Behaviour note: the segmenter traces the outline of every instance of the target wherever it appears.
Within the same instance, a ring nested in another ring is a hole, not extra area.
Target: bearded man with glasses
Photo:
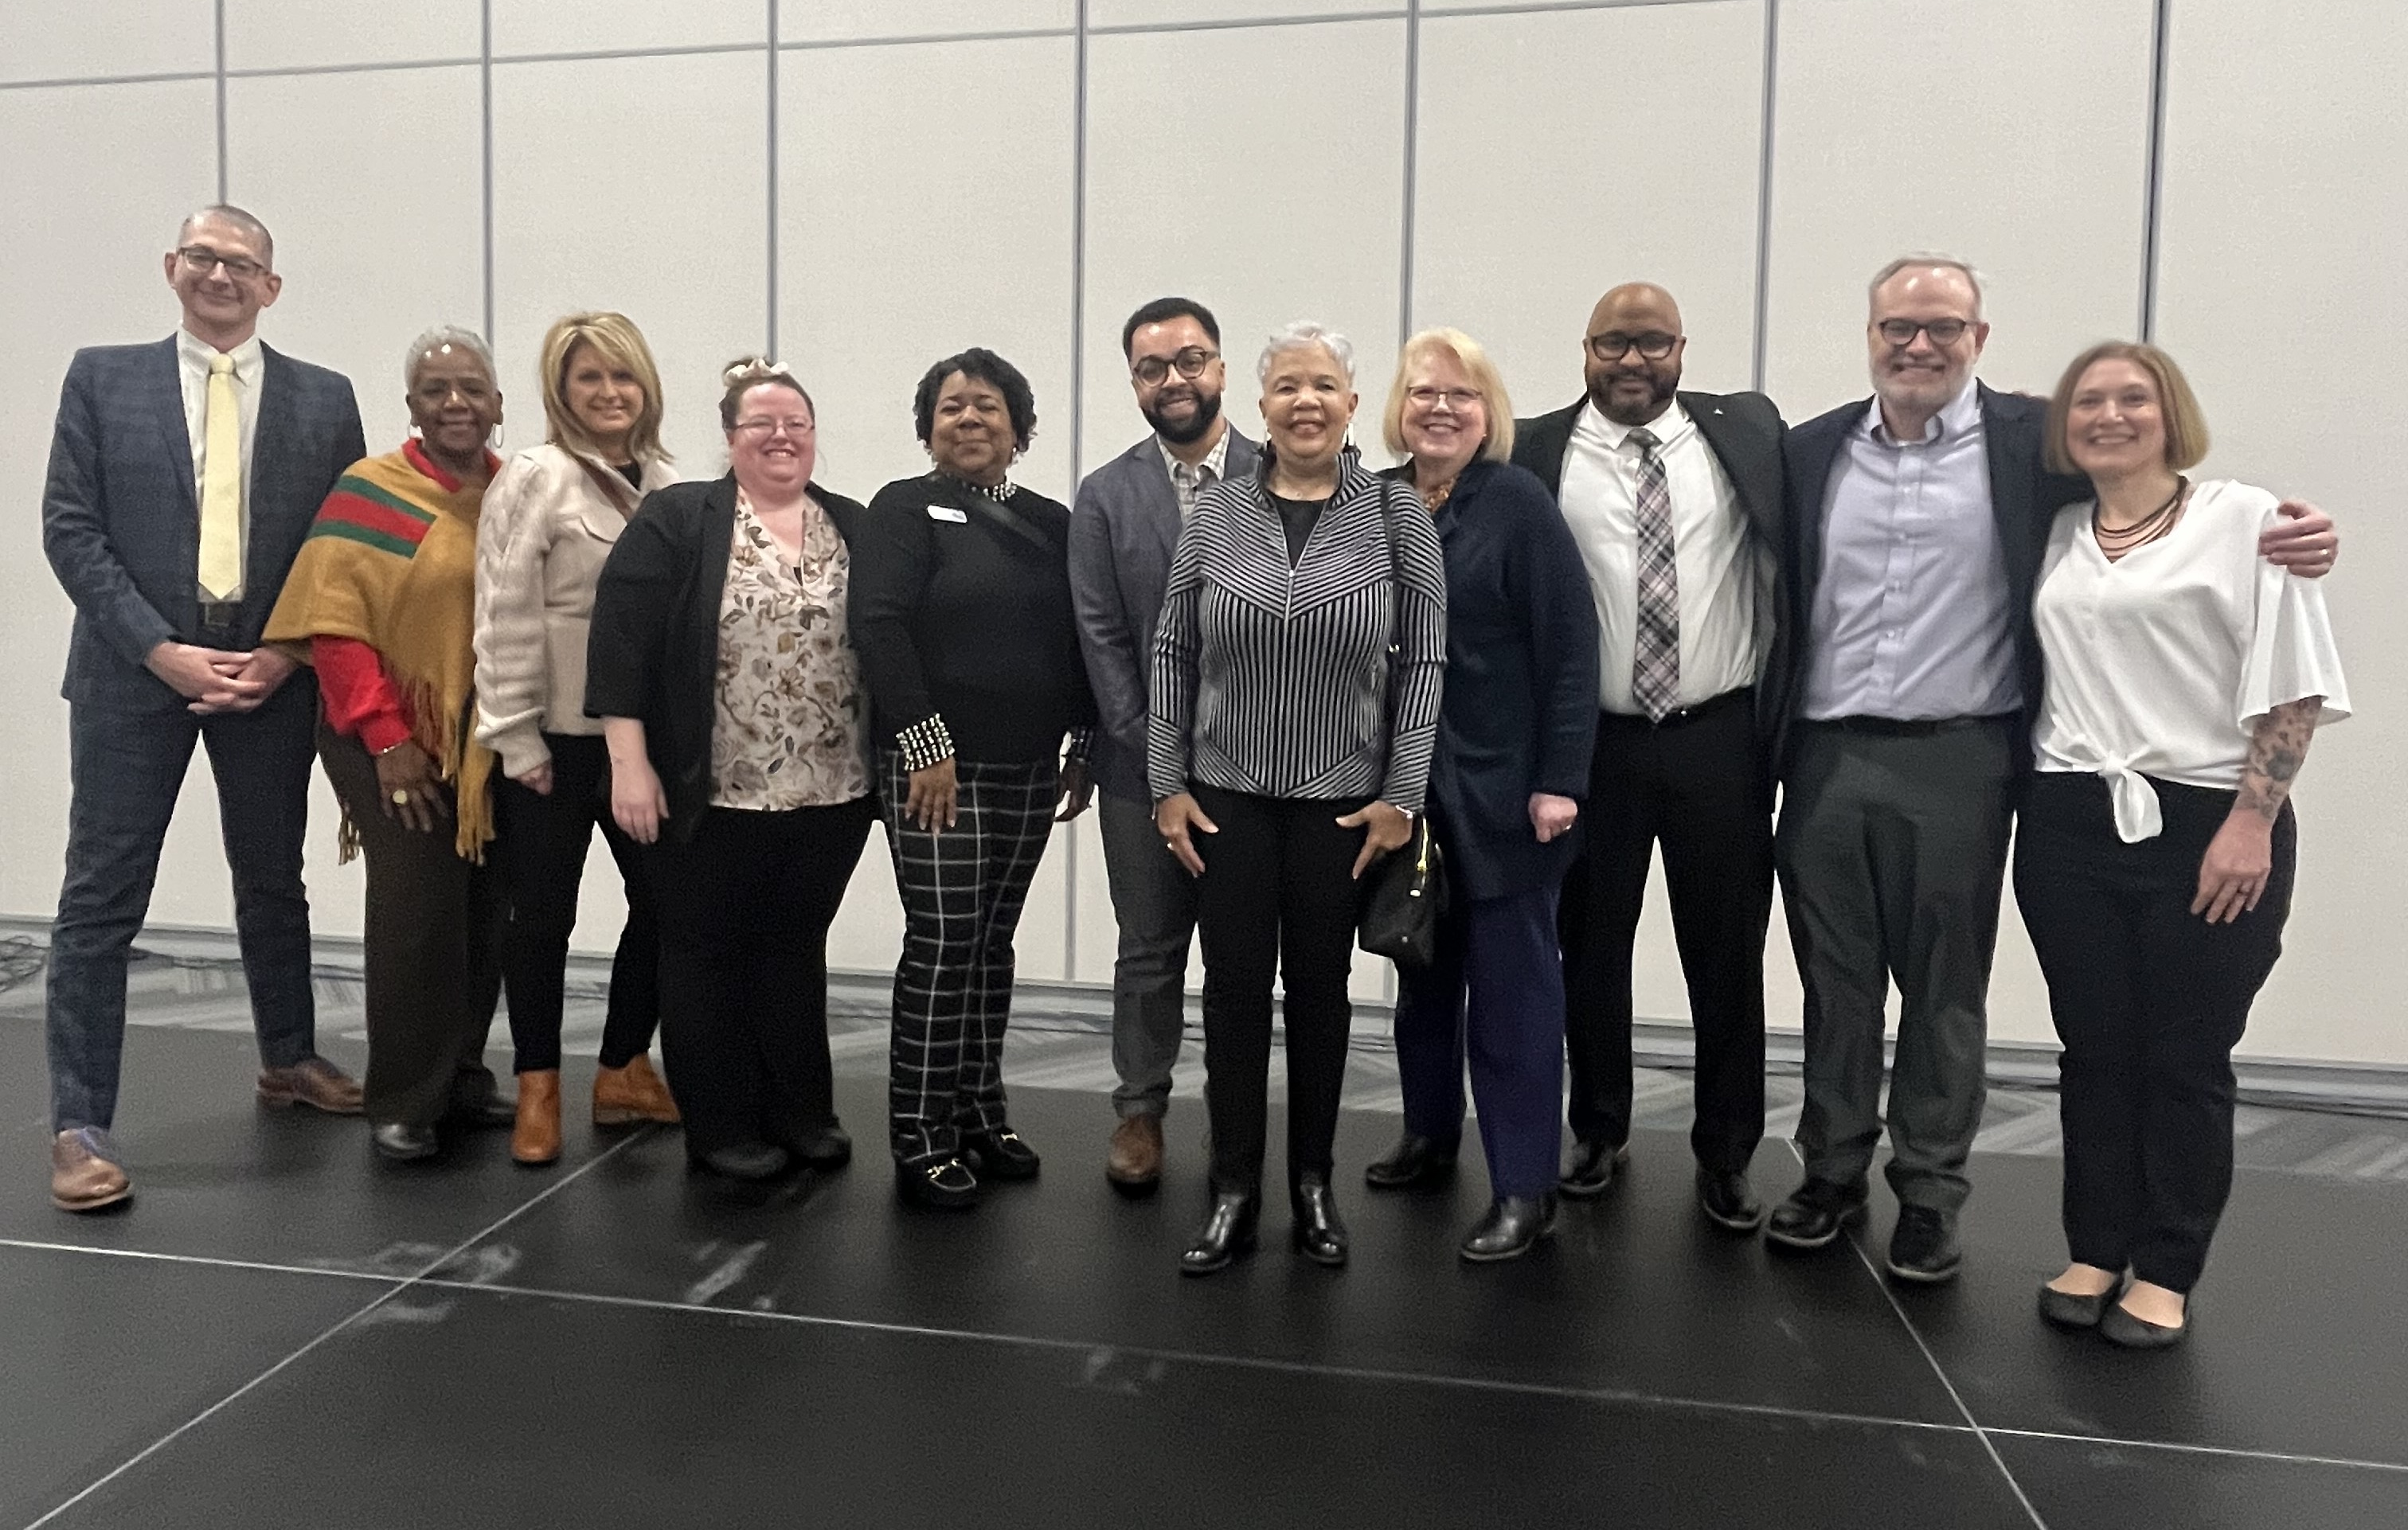
[[[1197,881],[1162,851],[1145,775],[1148,669],[1172,555],[1183,522],[1205,487],[1254,471],[1258,449],[1220,414],[1225,379],[1217,322],[1202,304],[1168,296],[1140,307],[1123,326],[1124,350],[1139,410],[1152,429],[1149,436],[1088,476],[1076,493],[1070,525],[1070,578],[1082,648],[1099,714],[1092,757],[1105,862],[1119,933],[1113,988],[1114,1107],[1120,1118],[1108,1151],[1107,1179],[1129,1194],[1150,1193],[1159,1182],[1163,1155],[1162,1125],[1183,1032],[1185,969],[1197,917]]]

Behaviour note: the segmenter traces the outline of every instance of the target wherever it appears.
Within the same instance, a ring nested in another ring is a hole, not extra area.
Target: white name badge
[[[967,523],[968,516],[964,510],[949,507],[932,505],[927,508],[927,514],[932,520],[956,523]]]

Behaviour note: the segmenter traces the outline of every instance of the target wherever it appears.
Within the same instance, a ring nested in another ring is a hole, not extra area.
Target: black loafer
[[[1336,1208],[1333,1192],[1325,1175],[1310,1173],[1299,1176],[1290,1193],[1294,1217],[1293,1238],[1295,1248],[1314,1263],[1332,1267],[1343,1266],[1348,1257],[1348,1235]]]
[[[740,1183],[760,1183],[778,1178],[793,1166],[793,1157],[785,1149],[767,1142],[741,1142],[689,1156],[690,1171],[709,1174]]]
[[[480,1129],[511,1128],[516,1125],[517,1108],[515,1099],[503,1096],[496,1089],[489,1089],[480,1094],[455,1094],[446,1112],[446,1119],[458,1125]]]
[[[1503,1196],[1493,1201],[1487,1214],[1459,1246],[1460,1258],[1472,1263],[1502,1262],[1521,1257],[1554,1231],[1556,1207],[1555,1194],[1543,1194],[1535,1197]]]
[[[982,1200],[985,1190],[980,1180],[956,1157],[896,1164],[897,1194],[907,1203],[936,1209],[968,1209]]]
[[[2098,1330],[2102,1337],[2119,1347],[2133,1350],[2162,1350],[2180,1344],[2188,1337],[2192,1323],[2191,1305],[2186,1300],[2185,1323],[2172,1326],[2160,1325],[2140,1318],[2119,1304],[2108,1307],[2098,1323]]]
[[[372,1130],[372,1143],[376,1153],[388,1160],[397,1162],[421,1161],[435,1156],[440,1149],[439,1137],[434,1127],[397,1122],[378,1123]]]
[[[1442,1183],[1453,1176],[1458,1160],[1459,1139],[1440,1139],[1407,1133],[1386,1156],[1366,1166],[1365,1180],[1371,1189],[1385,1190],[1417,1188]]]
[[[1773,1244],[1793,1250],[1809,1251],[1821,1250],[1838,1239],[1846,1225],[1864,1219],[1870,1193],[1862,1180],[1851,1185],[1810,1178],[1770,1214],[1764,1235]]]
[[[1899,1280],[1923,1284],[1936,1284],[1954,1280],[1961,1268],[1962,1253],[1955,1234],[1954,1217],[1930,1207],[1901,1206],[1885,1265],[1890,1275]]]
[[[1226,1267],[1240,1255],[1252,1251],[1256,1242],[1261,1199],[1259,1191],[1216,1191],[1211,1212],[1193,1242],[1181,1255],[1180,1266],[1182,1276],[1204,1276]]]
[[[2071,1330],[2095,1329],[2100,1326],[2103,1317],[2119,1294],[2119,1288],[2114,1286],[2096,1294],[2085,1295],[2062,1292],[2044,1282],[2038,1289],[2037,1306],[2040,1317],[2052,1326]]]
[[[1718,1226],[1735,1233],[1754,1233],[1765,1220],[1765,1208],[1755,1195],[1745,1173],[1714,1171],[1701,1167],[1698,1173],[1698,1191],[1700,1208],[1706,1218]]]
[[[799,1135],[791,1146],[795,1158],[805,1166],[823,1171],[833,1171],[846,1166],[853,1157],[853,1141],[839,1123],[832,1122],[826,1125]]]
[[[1557,1189],[1562,1195],[1577,1199],[1590,1199],[1601,1195],[1612,1186],[1628,1159],[1627,1146],[1585,1139],[1578,1142],[1558,1180]]]
[[[973,1172],[990,1180],[1027,1180],[1039,1176],[1041,1161],[1039,1154],[1012,1129],[1007,1126],[989,1134],[962,1134],[960,1158]]]

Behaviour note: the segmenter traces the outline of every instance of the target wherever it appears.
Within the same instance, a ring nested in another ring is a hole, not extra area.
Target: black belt
[[[1805,721],[1808,727],[1888,737],[1922,737],[1973,728],[2013,722],[2020,714],[2001,713],[1924,720],[1903,720],[1863,715]]]
[[[1641,725],[1660,728],[1675,727],[1700,721],[1722,712],[1752,704],[1755,691],[1751,685],[1726,692],[1691,706],[1671,710],[1661,719],[1653,721],[1641,714],[1608,712],[1601,714],[1605,719],[1626,725]]]

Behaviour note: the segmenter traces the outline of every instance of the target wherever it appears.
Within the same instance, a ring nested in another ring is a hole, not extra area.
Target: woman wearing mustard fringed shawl
[[[413,436],[400,450],[363,460],[346,471],[322,508],[266,628],[266,640],[306,646],[322,683],[319,754],[343,809],[343,858],[366,852],[366,1008],[370,1053],[364,1100],[378,1151],[394,1160],[424,1159],[438,1151],[437,1124],[447,1119],[506,1125],[514,1118],[481,1060],[498,994],[496,882],[483,865],[493,831],[489,785],[494,757],[473,739],[473,582],[480,503],[499,463],[486,446],[503,413],[489,350],[472,333],[441,327],[413,342],[406,365]]]

